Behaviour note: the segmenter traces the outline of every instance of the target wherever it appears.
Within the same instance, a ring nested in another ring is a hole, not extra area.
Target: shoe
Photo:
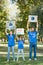
[[[12,60],[15,61],[15,59]]]
[[[24,59],[23,59],[24,61],[26,60]]]
[[[37,60],[35,57],[34,60]]]
[[[17,61],[18,63],[18,58]]]
[[[31,58],[29,58],[29,61],[31,61]]]
[[[9,62],[9,60],[6,61]]]

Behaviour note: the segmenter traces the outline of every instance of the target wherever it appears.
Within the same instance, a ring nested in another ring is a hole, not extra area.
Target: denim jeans
[[[34,48],[34,58],[36,58],[36,43],[34,44],[35,43],[30,43],[30,57],[32,60],[32,48]]]
[[[18,60],[20,52],[21,52],[23,60],[26,60],[24,58],[24,54],[23,49],[18,49],[17,60]]]
[[[10,57],[10,48],[12,48],[12,49],[13,61],[15,59],[14,50],[14,46],[10,47],[8,45],[8,57],[7,58],[9,61]]]

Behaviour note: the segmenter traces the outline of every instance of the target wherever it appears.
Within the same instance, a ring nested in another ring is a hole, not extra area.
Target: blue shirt
[[[29,42],[36,43],[37,41],[37,32],[36,31],[30,32],[29,30],[28,34],[29,38]]]
[[[24,40],[18,40],[18,49],[23,49],[24,47]]]
[[[15,45],[15,40],[14,42],[15,34],[10,35],[10,34],[7,35],[8,41],[8,46],[10,46],[10,47]]]

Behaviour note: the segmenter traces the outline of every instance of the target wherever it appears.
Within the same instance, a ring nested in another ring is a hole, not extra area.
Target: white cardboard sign
[[[17,28],[16,30],[16,34],[19,35],[24,35],[24,28]]]
[[[28,22],[38,22],[38,16],[36,15],[29,15],[28,18]]]
[[[11,29],[15,29],[15,25],[14,21],[7,21],[6,24],[6,29],[13,30]]]

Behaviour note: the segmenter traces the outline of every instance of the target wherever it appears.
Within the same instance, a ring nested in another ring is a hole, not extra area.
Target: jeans
[[[15,59],[14,52],[14,46],[10,47],[8,45],[8,57],[7,58],[9,61],[10,57],[10,48],[12,48],[12,49],[13,61]]]
[[[32,48],[34,48],[34,58],[36,58],[36,44],[32,43],[30,43],[30,57],[32,60]]]
[[[25,59],[24,58],[24,54],[23,49],[18,49],[17,60],[18,60],[20,52],[22,53],[22,57],[24,61]]]

